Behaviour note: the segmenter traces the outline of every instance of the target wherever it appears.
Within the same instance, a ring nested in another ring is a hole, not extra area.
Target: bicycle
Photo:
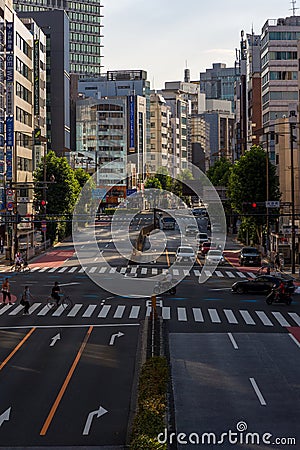
[[[64,293],[59,293],[60,299],[58,303],[57,302],[54,298],[50,295],[47,297],[46,302],[50,310],[52,307],[57,308],[61,306],[65,309],[64,310],[70,309],[73,305],[73,303],[70,297]]]
[[[30,272],[30,265],[29,267],[28,263],[22,263],[21,265],[17,264],[13,264],[10,268],[11,273],[12,272],[18,272],[16,273],[24,272],[22,273]]]

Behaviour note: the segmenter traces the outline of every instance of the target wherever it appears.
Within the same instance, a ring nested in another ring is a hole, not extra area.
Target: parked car
[[[286,286],[287,291],[291,294],[295,291],[295,286],[292,278],[285,277],[281,276],[265,275],[261,275],[253,279],[246,280],[242,280],[235,282],[232,286],[232,291],[240,294],[249,292],[258,293],[270,293],[274,284],[277,288],[279,286],[282,280],[283,280]]]
[[[209,265],[212,264],[223,264],[225,263],[225,259],[223,255],[221,250],[209,250],[206,255],[205,258],[205,263]]]
[[[193,248],[189,246],[179,246],[176,253],[176,262],[182,262],[186,261],[190,262],[194,262],[196,258],[196,256]]]
[[[185,235],[188,236],[196,236],[198,234],[199,230],[197,225],[187,225],[185,231]]]
[[[261,266],[261,255],[258,250],[254,247],[243,247],[240,253],[239,260],[239,262],[241,266],[252,265],[257,266]]]
[[[217,244],[215,243],[209,242],[211,241],[207,241],[202,243],[201,252],[201,253],[204,257],[208,252],[210,250],[217,250]]]

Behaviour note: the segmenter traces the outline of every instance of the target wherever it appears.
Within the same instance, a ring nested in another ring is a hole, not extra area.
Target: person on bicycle
[[[56,302],[56,306],[58,306],[60,301],[60,288],[58,283],[57,280],[54,284],[53,288],[52,286],[51,296],[55,301]]]
[[[17,252],[15,256],[15,265],[17,269],[21,269],[23,261],[22,257],[20,253],[21,252]]]

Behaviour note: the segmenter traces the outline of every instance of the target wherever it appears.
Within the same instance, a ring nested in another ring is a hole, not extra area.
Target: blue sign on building
[[[136,193],[137,191],[137,189],[127,189],[126,192],[127,197],[128,197]]]
[[[12,147],[14,146],[14,120],[13,116],[10,116],[6,118],[6,142],[7,146]]]
[[[12,171],[13,153],[13,149],[7,147],[6,150],[6,180],[8,181],[12,180],[13,171]]]
[[[129,147],[130,149],[134,149],[135,145],[135,113],[134,96],[131,95],[129,98],[129,117],[130,121],[129,126]]]
[[[7,54],[6,57],[6,79],[7,83],[12,83],[14,80],[14,55],[12,54]]]
[[[14,48],[14,23],[12,22],[6,22],[6,51],[9,52],[13,52]]]

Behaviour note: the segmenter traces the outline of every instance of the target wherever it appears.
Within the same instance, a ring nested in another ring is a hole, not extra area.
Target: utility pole
[[[295,125],[294,123],[290,123],[290,147],[291,155],[290,153],[291,165],[291,187],[292,219],[292,240],[291,257],[292,261],[291,262],[291,266],[292,274],[295,274],[295,202],[294,181],[294,141],[295,137],[293,133],[294,128],[295,130]]]
[[[266,135],[266,200],[268,203],[269,199],[269,132],[267,132]],[[269,209],[267,206],[266,211],[266,243],[267,257],[269,254],[270,247],[269,234]]]

